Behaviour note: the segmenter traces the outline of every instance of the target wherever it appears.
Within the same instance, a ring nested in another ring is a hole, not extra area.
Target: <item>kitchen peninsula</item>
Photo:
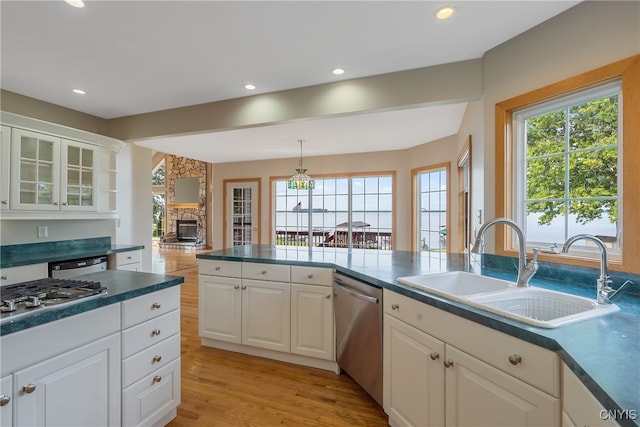
[[[567,411],[570,405],[560,391],[560,377],[567,385],[571,376],[577,377],[597,400],[602,410],[627,414],[615,419],[621,425],[637,425],[637,412],[640,407],[640,397],[637,392],[640,381],[640,372],[636,358],[619,356],[637,354],[640,350],[640,302],[637,294],[629,293],[619,300],[620,311],[601,317],[553,329],[546,329],[529,326],[491,313],[429,294],[403,285],[396,281],[397,277],[463,270],[515,280],[515,271],[506,273],[498,269],[488,268],[490,256],[483,255],[483,265],[468,262],[466,256],[461,254],[427,253],[392,251],[343,250],[297,247],[283,247],[254,245],[226,249],[196,255],[199,261],[215,261],[329,268],[381,288],[385,291],[385,307],[387,306],[386,295],[392,295],[405,301],[414,301],[427,308],[463,321],[467,325],[492,334],[496,332],[554,354],[555,360],[551,393],[563,401],[562,407]],[[588,285],[584,285],[534,278],[532,285],[594,298],[597,273],[593,270],[593,281]],[[546,376],[550,373],[541,371],[530,375]]]

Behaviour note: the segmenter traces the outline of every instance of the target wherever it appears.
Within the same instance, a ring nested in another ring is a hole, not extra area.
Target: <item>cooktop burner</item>
[[[66,279],[45,278],[32,281],[19,283],[0,287],[0,323],[35,313],[51,308],[80,302],[90,298],[94,298],[106,295],[107,289],[101,286],[100,282]]]

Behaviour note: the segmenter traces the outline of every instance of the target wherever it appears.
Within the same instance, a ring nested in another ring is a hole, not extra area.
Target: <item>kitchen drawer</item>
[[[290,282],[290,272],[291,270],[289,265],[270,264],[258,263],[242,263],[242,278],[248,279],[272,281],[285,282]]]
[[[291,282],[295,283],[328,286],[332,286],[333,278],[333,269],[317,267],[297,266],[291,266]]]
[[[176,334],[125,359],[122,366],[122,376],[123,380],[122,387],[125,388],[143,377],[164,366],[180,356],[180,334]]]
[[[553,352],[538,346],[476,323],[421,302],[385,289],[383,301],[384,312],[401,320],[480,359],[487,363],[556,397],[560,395],[560,366],[558,356]],[[515,364],[511,363],[510,358],[519,357],[520,361]]]
[[[115,254],[116,260],[116,265],[120,266],[121,265],[136,263],[141,263],[141,250],[134,250],[136,251],[119,252]]]
[[[169,312],[178,308],[180,304],[180,286],[174,286],[165,289],[128,300],[122,302],[122,328],[124,329]]]
[[[35,264],[12,267],[2,268],[0,271],[0,286],[8,285],[44,278],[48,277],[48,263],[38,263],[40,264]]]
[[[199,274],[204,275],[212,275],[219,276],[240,278],[241,276],[242,263],[233,261],[225,261],[202,259],[198,259]]]
[[[122,395],[122,426],[153,425],[165,416],[170,411],[178,406],[180,402],[180,357],[123,390]]]
[[[179,332],[180,328],[180,310],[174,310],[174,311],[125,330],[122,333],[122,357],[126,358]]]

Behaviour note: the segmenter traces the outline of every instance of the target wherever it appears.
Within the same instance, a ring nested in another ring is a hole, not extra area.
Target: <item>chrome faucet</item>
[[[517,284],[518,287],[529,287],[529,281],[535,274],[538,268],[537,257],[537,252],[535,255],[535,260],[527,263],[525,240],[523,232],[515,222],[507,218],[495,218],[482,225],[478,232],[477,237],[471,250],[474,253],[480,253],[482,249],[484,234],[488,228],[496,224],[503,224],[511,226],[515,231],[519,241],[519,258]]]
[[[600,251],[601,257],[600,276],[597,280],[597,302],[600,304],[610,304],[615,298],[619,297],[624,289],[633,282],[629,280],[625,281],[616,291],[609,286],[612,282],[609,277],[608,272],[608,260],[606,247],[602,241],[593,235],[585,234],[580,234],[571,237],[565,242],[562,248],[562,253],[567,253],[572,244],[579,240],[589,240],[596,244],[596,245]]]

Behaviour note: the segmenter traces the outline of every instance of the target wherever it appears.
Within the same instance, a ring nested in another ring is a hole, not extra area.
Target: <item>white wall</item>
[[[115,239],[115,220],[12,220],[4,219],[0,221],[0,245],[9,245],[31,243],[39,243],[68,240],[102,237],[111,237],[113,243]],[[38,226],[46,226],[48,229],[48,238],[38,238]]]

